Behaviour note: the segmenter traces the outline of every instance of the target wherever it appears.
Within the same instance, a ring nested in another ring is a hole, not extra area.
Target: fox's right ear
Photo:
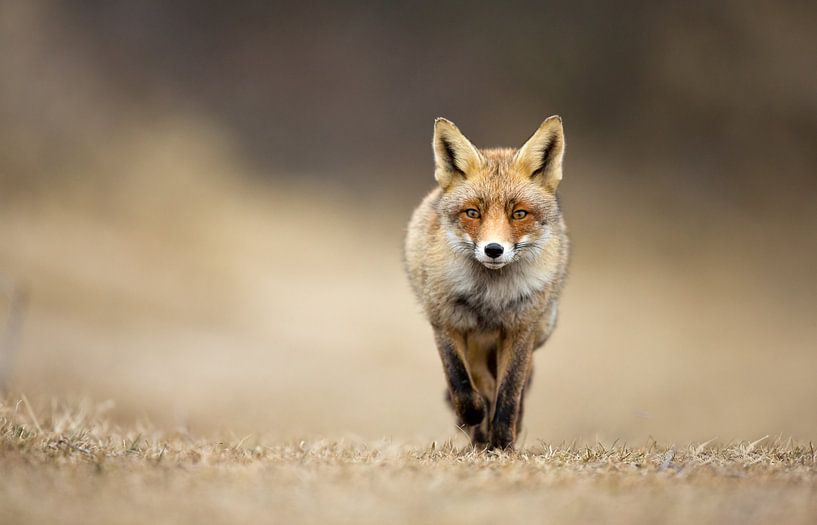
[[[482,157],[477,148],[465,137],[453,123],[444,118],[436,118],[434,127],[433,146],[435,165],[435,178],[444,191],[459,178],[465,178],[482,164]]]

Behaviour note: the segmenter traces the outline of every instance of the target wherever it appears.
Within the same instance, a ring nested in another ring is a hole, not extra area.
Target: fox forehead
[[[501,207],[510,209],[515,205],[538,209],[545,208],[555,201],[555,196],[540,185],[532,181],[529,174],[521,172],[514,167],[512,162],[516,150],[508,148],[480,150],[486,160],[479,169],[469,174],[467,178],[453,185],[442,196],[443,206],[449,214],[456,214],[468,206],[484,211]]]
[[[495,189],[494,194],[511,186],[527,183],[529,178],[514,167],[513,160],[517,150],[512,148],[492,148],[479,150],[485,162],[473,172],[468,174],[469,181],[475,184],[483,186],[487,190]]]

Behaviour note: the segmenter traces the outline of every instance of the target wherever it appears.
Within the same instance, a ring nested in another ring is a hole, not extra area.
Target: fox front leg
[[[523,391],[530,377],[533,350],[530,331],[512,336],[506,336],[502,342],[499,358],[497,393],[494,414],[490,430],[490,447],[495,448],[509,448],[513,447],[520,424]]]
[[[465,341],[461,334],[450,332],[443,329],[435,329],[435,339],[446,377],[451,401],[454,411],[462,425],[471,426],[480,424],[485,416],[485,404],[481,395],[477,392],[472,383],[464,360],[465,350]]]

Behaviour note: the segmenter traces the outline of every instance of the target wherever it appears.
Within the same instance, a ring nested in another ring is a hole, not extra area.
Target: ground
[[[315,440],[269,441],[253,436],[224,440],[208,440],[177,431],[169,432],[142,422],[117,425],[105,415],[110,404],[52,402],[49,408],[34,407],[25,396],[11,396],[0,407],[0,523],[232,523],[446,523],[547,522],[572,523],[814,523],[817,517],[817,472],[813,445],[769,438],[753,443],[709,443],[673,446],[651,442],[640,445],[620,443],[586,445],[537,443],[513,452],[488,452],[446,443],[413,444],[394,441]]]

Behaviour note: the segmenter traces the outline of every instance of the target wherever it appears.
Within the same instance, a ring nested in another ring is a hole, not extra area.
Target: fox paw
[[[516,436],[512,428],[492,428],[490,435],[490,447],[493,449],[507,449],[511,450],[513,449]]]
[[[487,434],[481,426],[477,425],[472,427],[470,433],[471,443],[474,448],[478,450],[484,450],[488,448],[490,443],[489,442]]]
[[[462,426],[473,426],[481,423],[486,415],[485,403],[481,395],[475,392],[468,395],[459,396],[452,399],[452,406]]]
[[[461,411],[457,411],[461,419],[466,425],[471,426],[480,424],[483,420],[485,416],[485,405],[481,396],[477,395],[478,396],[472,396],[470,400],[462,405],[461,406]]]

